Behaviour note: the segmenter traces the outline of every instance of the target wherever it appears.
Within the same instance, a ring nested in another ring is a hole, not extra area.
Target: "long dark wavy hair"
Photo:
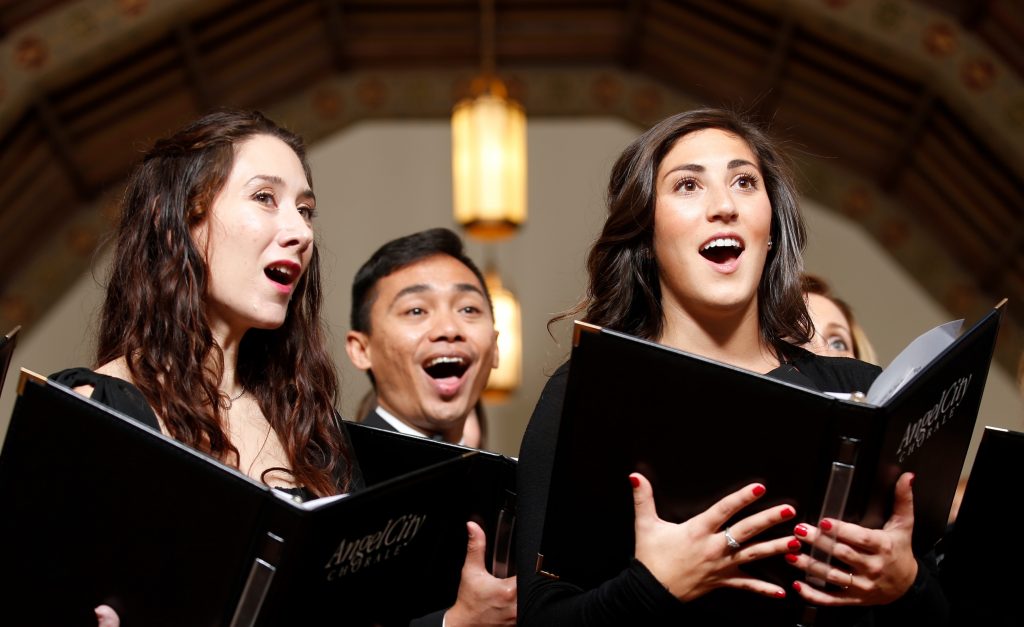
[[[759,325],[763,343],[772,348],[780,358],[794,353],[791,341],[800,344],[808,342],[813,332],[801,289],[802,255],[806,234],[788,164],[774,142],[758,127],[738,114],[727,110],[704,108],[676,114],[659,122],[631,143],[620,156],[611,171],[607,195],[608,215],[601,234],[590,250],[587,262],[589,285],[583,300],[570,310],[553,318],[551,322],[574,317],[647,339],[657,339],[663,331],[664,319],[658,267],[653,245],[656,194],[655,180],[662,161],[680,137],[704,129],[720,129],[742,138],[756,155],[772,210],[771,235],[773,243],[758,288]]]
[[[97,353],[97,366],[124,356],[133,381],[160,417],[171,437],[237,466],[238,454],[222,426],[222,409],[229,401],[219,388],[224,366],[222,351],[212,336],[206,310],[209,269],[192,236],[194,227],[204,221],[232,169],[237,145],[254,136],[267,135],[279,138],[292,148],[302,163],[308,183],[313,185],[302,139],[256,112],[227,110],[208,114],[168,138],[159,140],[134,169],[125,192],[101,322]],[[240,384],[254,397],[284,446],[295,482],[320,496],[348,490],[350,477],[349,450],[334,416],[339,383],[320,318],[322,295],[318,253],[315,247],[307,270],[295,288],[283,326],[272,330],[249,329],[239,347],[237,374]]]

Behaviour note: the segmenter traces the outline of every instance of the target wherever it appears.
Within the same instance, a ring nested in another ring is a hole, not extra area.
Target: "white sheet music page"
[[[868,391],[866,401],[870,404],[877,406],[885,404],[909,381],[932,361],[959,336],[963,323],[962,319],[949,322],[936,327],[921,335],[908,345],[877,378]]]

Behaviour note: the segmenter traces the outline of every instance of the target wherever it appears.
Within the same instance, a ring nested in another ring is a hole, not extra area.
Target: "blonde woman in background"
[[[808,310],[814,326],[814,334],[811,341],[803,346],[818,355],[848,357],[878,365],[878,359],[874,349],[861,326],[857,322],[849,305],[844,301],[835,296],[829,284],[823,278],[806,272],[802,277],[802,288],[806,297]]]

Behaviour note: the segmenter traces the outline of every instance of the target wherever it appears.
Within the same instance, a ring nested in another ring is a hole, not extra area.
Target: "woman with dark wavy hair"
[[[321,295],[319,264],[312,227],[316,203],[302,140],[257,112],[221,111],[203,117],[153,146],[130,176],[125,193],[101,319],[95,371],[78,368],[55,374],[54,379],[125,413],[268,484],[306,496],[324,496],[347,491],[353,486],[349,447],[334,410],[339,382],[320,321]]]
[[[586,296],[574,309],[555,317],[555,321],[578,316],[594,324],[616,329],[646,339],[658,339],[665,330],[666,320],[662,306],[662,286],[655,251],[655,210],[658,193],[656,177],[658,167],[679,138],[705,128],[721,129],[745,140],[751,153],[757,158],[763,187],[772,210],[767,242],[771,242],[756,291],[760,335],[765,345],[785,354],[790,346],[780,337],[809,338],[813,332],[801,291],[802,253],[806,235],[789,169],[771,140],[757,127],[725,111],[702,109],[676,115],[657,124],[626,148],[613,167],[608,188],[608,216],[601,235],[590,250],[587,265],[590,281]]]
[[[797,346],[810,340],[812,328],[801,288],[802,256],[805,233],[790,175],[779,150],[758,127],[729,111],[702,109],[674,115],[656,124],[627,147],[612,168],[608,191],[608,217],[588,257],[589,284],[585,298],[573,309],[551,321],[573,317],[751,371],[827,391],[865,391],[880,369],[857,361],[816,356]],[[910,550],[913,516],[910,474],[897,483],[895,513],[883,530],[873,530],[836,520],[795,527],[793,535],[764,541],[759,534],[796,516],[790,505],[772,506],[725,527],[733,516],[759,499],[771,487],[753,483],[723,498],[705,512],[677,525],[658,517],[650,483],[641,473],[630,473],[635,507],[634,560],[617,576],[590,590],[535,573],[568,370],[566,363],[552,376],[539,400],[521,445],[518,478],[518,546],[520,625],[732,624],[731,608],[758,606],[758,624],[794,624],[784,607],[788,591],[740,568],[753,561],[782,556],[799,569],[821,568],[799,549],[827,530],[838,539],[835,556],[844,560],[826,571],[828,582],[843,586],[839,592],[795,584],[800,598],[817,605],[859,606],[889,604],[891,610],[871,617],[926,624],[938,590]],[[765,597],[731,596],[737,589]],[[843,623],[862,619],[846,616]]]

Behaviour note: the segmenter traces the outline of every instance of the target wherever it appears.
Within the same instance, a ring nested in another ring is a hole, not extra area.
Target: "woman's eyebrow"
[[[704,172],[707,169],[703,166],[698,164],[694,164],[685,164],[674,167],[665,173],[662,179],[667,178],[671,174],[678,171],[692,171],[700,173]]]
[[[257,174],[247,181],[246,186],[252,185],[255,182],[264,182],[272,185],[281,187],[286,186],[285,180],[279,176],[273,175]],[[299,192],[298,197],[311,200],[315,204],[316,198],[314,192],[308,186]]]
[[[284,179],[278,176],[274,175],[256,174],[247,181],[246,185],[249,185],[255,182],[265,182],[274,185],[283,186],[285,183]]]
[[[665,178],[674,172],[681,171],[691,171],[701,173],[706,171],[705,166],[699,164],[691,163],[677,166],[666,172],[662,178]],[[728,162],[727,167],[729,170],[747,166],[759,169],[757,165],[745,159],[734,159]]]

